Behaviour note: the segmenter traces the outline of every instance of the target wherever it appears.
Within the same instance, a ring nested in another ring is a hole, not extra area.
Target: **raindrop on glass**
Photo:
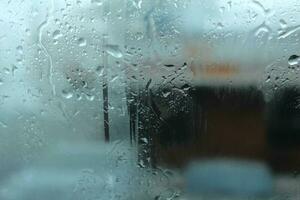
[[[300,60],[300,57],[297,55],[293,55],[289,57],[288,61],[289,65],[295,65],[299,64]]]
[[[60,31],[59,30],[55,30],[52,35],[53,39],[56,40],[61,37],[62,37],[62,35]]]
[[[287,27],[287,23],[284,19],[280,19],[279,24],[280,22],[280,26],[283,28],[286,28]]]
[[[27,28],[26,30],[25,28],[25,34],[26,32],[27,36],[30,36],[31,35],[30,31],[31,30]]]
[[[271,77],[272,76],[268,75],[265,81],[267,83],[271,81]]]
[[[86,39],[81,37],[81,39],[80,37],[77,41],[78,46],[82,47],[86,46],[87,42],[86,43]]]
[[[91,0],[91,3],[94,4],[98,6],[102,6],[103,5],[103,1],[101,0]]]
[[[88,101],[94,101],[95,97],[96,96],[92,95],[86,94],[85,96]]]
[[[23,48],[20,44],[19,46],[16,47],[18,48],[16,48],[19,54],[23,54]]]
[[[171,93],[170,91],[164,91],[162,94],[164,98],[165,96],[165,98],[169,96]]]
[[[146,138],[142,138],[140,139],[142,143],[143,141],[144,144],[148,144],[148,139]]]
[[[73,97],[73,93],[65,90],[62,90],[62,96],[67,99],[69,99]]]
[[[118,45],[106,45],[106,48],[105,49],[108,54],[116,58],[120,58],[124,56],[123,55]]]

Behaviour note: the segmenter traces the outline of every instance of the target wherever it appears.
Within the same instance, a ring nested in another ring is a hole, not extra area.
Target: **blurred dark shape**
[[[181,168],[191,161],[206,158],[210,159],[223,157],[228,158],[261,161],[269,164],[274,172],[291,172],[300,170],[300,89],[293,87],[283,88],[276,91],[271,101],[266,104],[263,93],[255,87],[205,87],[189,86],[185,84],[186,90],[172,86],[156,90],[149,89],[139,92],[135,99],[136,110],[134,115],[137,126],[137,137],[139,145],[139,158],[146,165],[154,167],[162,165],[173,168]],[[146,139],[147,143],[142,142]]]
[[[141,99],[152,98],[160,112],[160,116],[151,108],[151,104],[141,101],[140,103],[145,107],[139,107],[143,114],[140,119],[139,134],[142,137],[147,137],[149,142],[146,147],[141,148],[141,154],[147,154],[146,158],[150,158],[152,166],[158,165],[165,165],[175,167],[180,167],[184,166],[190,161],[197,158],[229,157],[259,160],[265,160],[267,154],[266,150],[267,146],[264,113],[265,105],[262,92],[254,88],[231,88],[195,87],[188,91],[186,97],[182,97],[180,93],[172,93],[167,97],[159,95],[160,91],[156,91],[155,97],[145,97],[150,94],[145,92]],[[174,102],[178,102],[174,107]]]
[[[268,136],[270,147],[270,162],[274,169],[280,171],[294,171],[300,169],[300,103],[300,89],[295,87],[281,89],[275,92],[274,96],[268,107]]]

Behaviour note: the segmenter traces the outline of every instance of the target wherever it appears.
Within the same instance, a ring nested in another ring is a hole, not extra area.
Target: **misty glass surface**
[[[299,41],[300,21],[300,2],[295,0],[112,0],[0,0],[0,200],[138,200],[235,199],[239,200],[254,199],[262,200],[299,199],[300,141],[300,83],[299,79],[300,61]]]

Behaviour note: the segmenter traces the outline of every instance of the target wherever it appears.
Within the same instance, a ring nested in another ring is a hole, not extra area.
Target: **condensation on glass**
[[[99,200],[118,199],[122,200],[205,199],[295,199],[299,198],[300,142],[300,83],[299,79],[300,59],[299,43],[300,21],[300,3],[295,0],[280,1],[276,0],[94,0],[1,0],[0,5],[0,111],[0,200],[35,200],[39,199],[76,200]]]

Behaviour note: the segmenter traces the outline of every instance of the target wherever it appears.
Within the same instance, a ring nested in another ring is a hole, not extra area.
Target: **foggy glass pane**
[[[50,0],[1,0],[0,5],[0,138],[0,200],[99,200],[118,199],[122,200],[221,199],[273,199],[295,199],[299,198],[300,142],[300,84],[299,79],[300,61],[299,42],[300,20],[300,3],[295,0],[280,1],[275,0]]]

